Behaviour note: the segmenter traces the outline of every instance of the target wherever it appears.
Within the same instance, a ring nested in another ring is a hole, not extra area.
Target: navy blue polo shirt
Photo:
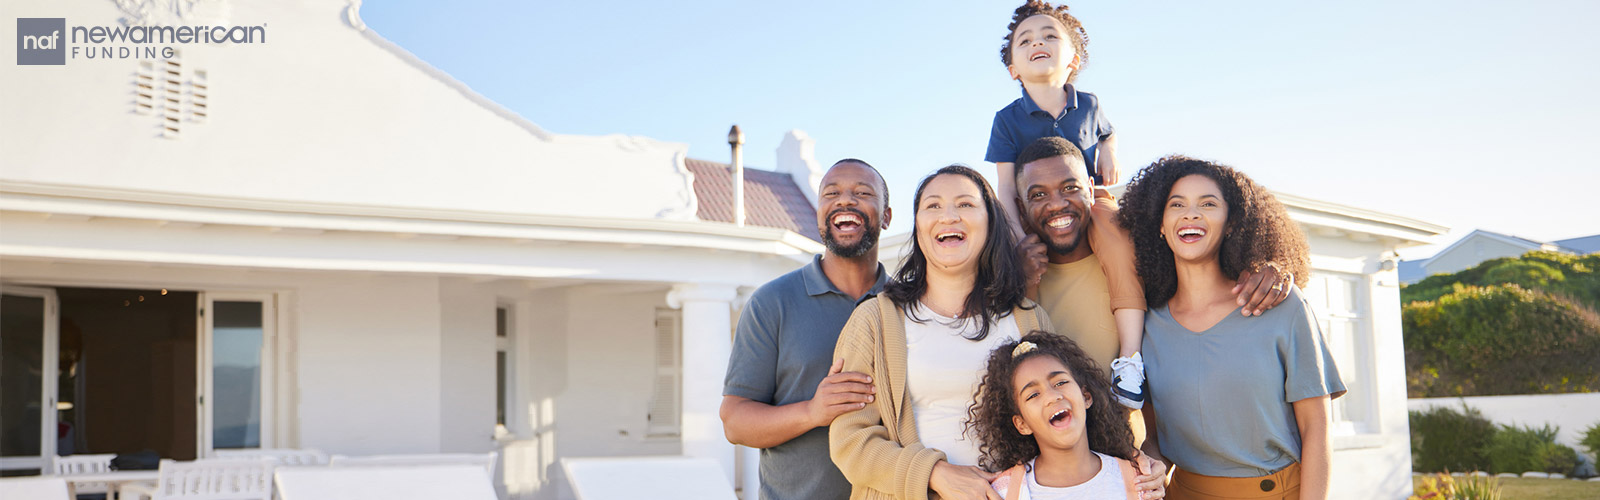
[[[985,160],[994,163],[1014,163],[1021,151],[1035,140],[1052,135],[1067,139],[1082,151],[1085,161],[1097,185],[1102,181],[1095,173],[1097,144],[1114,133],[1113,127],[1099,106],[1097,96],[1091,93],[1078,91],[1069,83],[1065,88],[1068,99],[1065,109],[1058,118],[1053,118],[1050,113],[1039,107],[1024,89],[1022,96],[995,114]]]

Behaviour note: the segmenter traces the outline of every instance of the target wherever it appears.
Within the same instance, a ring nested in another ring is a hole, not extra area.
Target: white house
[[[1520,256],[1530,251],[1548,251],[1579,255],[1600,251],[1600,235],[1549,242],[1542,242],[1520,237],[1478,229],[1447,246],[1428,258],[1402,262],[1400,270],[1402,282],[1410,284],[1435,274],[1448,274],[1470,268],[1490,259]]]
[[[688,146],[625,136],[584,137],[552,134],[486,99],[364,28],[357,1],[241,2],[62,2],[23,0],[7,3],[9,18],[64,18],[66,27],[263,26],[264,43],[178,44],[170,57],[105,57],[88,41],[62,66],[0,65],[0,342],[0,468],[12,473],[38,470],[53,454],[155,450],[170,458],[196,458],[226,447],[314,448],[341,454],[501,451],[498,481],[504,498],[571,498],[557,460],[567,457],[686,455],[716,459],[730,482],[752,492],[754,454],[726,443],[716,414],[733,321],[745,293],[820,253],[812,202],[820,172],[805,135],[791,132],[779,149],[774,171],[746,170],[743,187],[748,224],[733,224],[732,182],[727,165],[688,158]],[[1353,391],[1339,407],[1338,470],[1342,498],[1400,498],[1410,484],[1394,249],[1427,242],[1445,229],[1410,219],[1284,196],[1313,238],[1316,296]],[[18,25],[3,22],[0,40],[18,40]],[[722,157],[720,144],[703,156]]]

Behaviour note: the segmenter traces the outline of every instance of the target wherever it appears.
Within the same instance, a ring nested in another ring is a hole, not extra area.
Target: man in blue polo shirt
[[[836,162],[823,177],[818,192],[818,227],[827,250],[809,264],[766,283],[754,292],[739,318],[720,413],[729,442],[762,450],[760,464],[761,500],[846,499],[852,487],[830,459],[827,427],[837,415],[862,408],[874,399],[871,376],[856,372],[841,372],[842,360],[831,359],[841,330],[860,302],[879,293],[888,277],[878,260],[878,234],[889,226],[888,190],[882,177],[872,166],[855,158]]]

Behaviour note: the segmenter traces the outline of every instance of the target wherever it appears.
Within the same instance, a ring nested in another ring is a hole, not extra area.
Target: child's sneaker
[[[1132,357],[1120,357],[1113,360],[1111,366],[1114,375],[1113,386],[1113,392],[1119,403],[1126,407],[1137,410],[1142,408],[1145,398],[1143,390],[1144,378],[1144,368],[1141,354],[1136,352]]]

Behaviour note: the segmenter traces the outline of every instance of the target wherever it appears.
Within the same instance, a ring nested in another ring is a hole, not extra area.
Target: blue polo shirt
[[[1052,135],[1067,139],[1081,150],[1096,184],[1102,181],[1095,172],[1097,144],[1114,133],[1113,127],[1100,108],[1097,96],[1091,93],[1078,91],[1069,83],[1065,88],[1068,99],[1064,112],[1057,119],[1038,106],[1025,90],[1021,97],[995,114],[985,160],[994,163],[1014,163],[1021,151],[1035,140]]]
[[[851,297],[835,287],[822,270],[820,255],[807,265],[764,284],[754,292],[740,314],[734,338],[723,394],[740,397],[775,406],[810,400],[831,367],[835,348],[841,331],[860,302],[881,292],[888,277],[882,265],[878,265],[876,282],[864,297]],[[829,456],[828,426],[815,428],[783,444],[761,450],[759,471],[761,483],[759,496],[761,500],[847,499],[852,488]]]

